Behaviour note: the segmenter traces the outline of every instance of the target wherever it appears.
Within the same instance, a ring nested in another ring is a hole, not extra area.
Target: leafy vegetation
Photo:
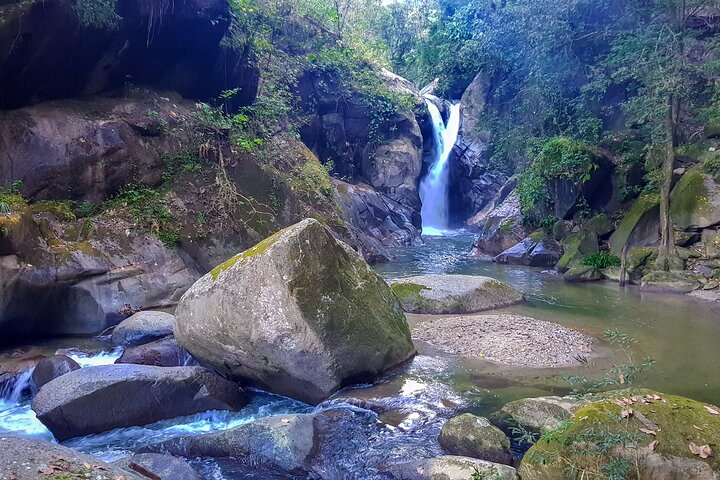
[[[582,260],[582,265],[586,266],[590,266],[595,268],[602,269],[613,266],[615,267],[620,266],[620,259],[616,256],[613,255],[608,252],[598,252],[587,254]]]
[[[116,28],[122,18],[116,12],[117,0],[76,0],[73,8],[79,17],[82,24],[88,26],[98,29],[112,29]]]

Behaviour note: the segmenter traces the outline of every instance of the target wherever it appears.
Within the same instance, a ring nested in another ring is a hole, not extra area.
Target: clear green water
[[[527,303],[500,311],[553,321],[600,338],[604,330],[616,328],[638,340],[634,350],[637,358],[651,357],[657,362],[643,377],[641,385],[664,392],[683,395],[707,402],[720,403],[720,303],[703,301],[684,295],[645,293],[634,287],[620,289],[616,283],[602,282],[579,284],[564,282],[560,276],[536,268],[502,265],[467,257],[473,237],[464,233],[447,237],[428,237],[424,246],[399,249],[394,252],[397,260],[377,267],[377,271],[389,279],[425,273],[471,274],[489,276],[508,283],[526,294]],[[605,358],[574,368],[546,370],[502,368],[482,361],[469,362],[455,359],[442,375],[458,394],[469,400],[480,413],[493,410],[507,401],[523,397],[568,392],[568,385],[561,376],[576,374],[597,378],[617,357],[605,342],[600,341],[598,346]],[[434,355],[430,346],[420,345],[419,352]],[[410,322],[419,320],[411,315]]]

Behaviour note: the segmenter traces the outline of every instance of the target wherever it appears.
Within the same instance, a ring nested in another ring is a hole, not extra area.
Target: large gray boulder
[[[117,480],[121,478],[128,480],[142,480],[147,478],[123,469],[103,462],[91,456],[60,445],[34,439],[15,437],[0,438],[0,478],[16,480],[35,480],[39,479],[58,480],[81,478],[91,478],[95,480]]]
[[[175,319],[174,315],[165,312],[157,311],[140,311],[130,316],[115,327],[112,336],[112,341],[115,345],[130,346],[135,346],[151,342],[173,334]]]
[[[60,441],[78,436],[97,433],[117,428],[148,424],[157,421],[209,410],[240,410],[247,402],[244,394],[238,386],[214,373],[201,367],[175,367],[167,368],[139,365],[105,365],[107,366],[88,367],[68,373],[44,385],[33,400],[32,407],[38,418]]]
[[[389,469],[392,478],[398,480],[470,480],[476,478],[498,480],[518,480],[519,478],[515,469],[507,465],[498,464],[478,459],[460,456],[446,455],[424,460],[420,460],[394,466]]]
[[[430,314],[455,314],[470,313],[499,308],[515,304],[523,301],[523,294],[508,285],[490,277],[463,275],[424,275],[400,279],[394,282],[391,287],[400,300],[405,311],[413,313]]]
[[[507,249],[496,256],[493,260],[498,263],[533,266],[538,267],[554,267],[562,255],[562,249],[556,242],[547,235],[541,232],[535,232],[512,247]]]
[[[512,464],[512,455],[510,449],[510,443],[506,435],[486,419],[469,413],[466,413],[449,419],[443,426],[438,441],[447,452],[453,455],[465,456],[502,464]]]
[[[127,364],[150,365],[165,367],[181,366],[190,364],[193,360],[182,347],[181,348],[174,337],[167,337],[145,344],[126,348],[121,355],[115,362],[117,364]]]
[[[39,390],[43,386],[53,380],[67,373],[80,369],[80,365],[73,359],[65,355],[53,355],[39,361],[32,373],[32,380],[35,388]]]
[[[286,473],[298,473],[310,471],[312,462],[316,453],[314,417],[309,414],[292,414],[268,417],[227,430],[215,433],[182,437],[173,439],[146,447],[142,451],[163,453],[190,458],[201,457],[223,458],[232,457],[241,459],[249,456],[262,465],[280,470]]]
[[[401,305],[388,286],[357,253],[338,240],[316,220],[308,219],[281,231],[225,262],[196,282],[183,297],[176,311],[177,322],[175,335],[179,343],[196,359],[231,377],[268,390],[316,404],[349,382],[370,380],[385,370],[410,358],[415,351]]]
[[[581,407],[590,402],[573,397],[568,397],[546,396],[547,397],[526,398],[507,403],[490,417],[493,422],[505,429],[518,425],[531,431],[544,432],[558,428],[566,421],[571,418],[572,414]]]
[[[113,465],[122,468],[126,470],[140,472],[144,475],[156,480],[202,480],[202,478],[192,467],[186,460],[169,455],[150,453],[141,453],[115,461]],[[154,474],[154,478],[149,476]]]

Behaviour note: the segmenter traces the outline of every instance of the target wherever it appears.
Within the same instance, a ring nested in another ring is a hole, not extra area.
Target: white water
[[[421,213],[423,226],[422,233],[426,235],[442,235],[448,230],[449,218],[448,193],[449,187],[449,169],[448,160],[452,149],[457,139],[460,122],[460,104],[451,105],[447,126],[443,120],[440,111],[433,102],[425,100],[432,119],[435,144],[435,157],[428,173],[421,183],[419,192],[422,203]]]

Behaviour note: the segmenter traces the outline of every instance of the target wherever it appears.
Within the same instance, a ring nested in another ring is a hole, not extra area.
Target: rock
[[[599,251],[598,241],[598,237],[595,231],[582,229],[578,232],[572,233],[564,238],[562,242],[564,253],[555,266],[555,269],[560,272],[564,272],[573,267],[580,266],[585,256]]]
[[[621,258],[624,245],[627,244],[631,247],[638,246],[638,247],[655,245],[659,240],[659,203],[656,195],[641,195],[630,207],[626,212],[614,233],[610,236],[610,250],[613,255]]]
[[[505,263],[541,267],[553,267],[558,261],[562,254],[561,248],[544,234],[540,234],[536,232],[527,237],[514,246],[502,252],[493,259],[498,263]]]
[[[495,427],[485,418],[466,413],[450,419],[443,426],[438,440],[441,445],[449,454],[454,455],[470,457],[496,463],[512,465],[512,457],[509,440],[504,433]]]
[[[179,343],[201,363],[210,365],[222,373],[270,391],[313,403],[319,402],[349,382],[370,380],[385,370],[410,358],[415,351],[400,303],[387,285],[358,254],[336,239],[316,220],[308,219],[277,233],[250,249],[235,256],[199,280],[183,297],[176,311],[177,323],[175,333]]]
[[[636,247],[629,249],[626,261],[626,266],[630,279],[638,284],[643,276],[650,271],[658,255],[658,249],[655,247]]]
[[[39,390],[42,386],[58,377],[81,368],[77,362],[71,358],[65,355],[56,355],[42,359],[33,370],[32,379],[35,388]]]
[[[687,398],[644,390],[632,392],[625,390],[616,392],[606,399],[597,401],[578,409],[565,427],[549,436],[550,440],[538,442],[524,455],[519,472],[523,479],[557,480],[567,478],[567,465],[573,465],[572,475],[581,478],[601,465],[621,461],[632,465],[628,477],[646,480],[716,480],[720,477],[720,462],[715,455],[703,460],[691,452],[689,445],[717,445],[720,440],[720,417],[710,414],[704,404]],[[616,432],[633,432],[640,436],[635,440],[631,440],[626,448],[611,440],[610,434]],[[643,399],[632,404],[633,415],[622,419],[621,412],[625,407],[615,403],[618,398]],[[574,439],[583,436],[583,443],[581,448]],[[647,445],[654,441],[654,448]],[[654,434],[643,433],[651,430]]]
[[[393,466],[389,469],[393,479],[400,480],[466,480],[476,478],[482,478],[502,480],[518,480],[519,478],[515,469],[509,466],[471,458],[459,456],[446,455],[425,460],[421,460]]]
[[[59,441],[78,436],[102,432],[116,428],[144,425],[157,421],[209,410],[239,410],[247,403],[241,388],[212,372],[200,367],[177,367],[167,368],[139,365],[105,365],[107,366],[88,367],[68,373],[44,385],[33,400],[32,407],[38,418],[53,434]]]
[[[614,267],[610,266],[600,270],[603,279],[619,282],[621,275],[621,267]]]
[[[397,296],[406,312],[430,314],[453,314],[470,313],[499,308],[523,302],[523,297],[521,293],[504,283],[488,277],[464,275],[424,275],[399,279],[390,286]]]
[[[113,465],[129,471],[135,471],[145,476],[149,473],[156,476],[151,478],[158,480],[202,480],[202,478],[192,467],[189,463],[182,459],[168,455],[152,453],[141,453],[115,461]]]
[[[37,347],[32,347],[28,348],[20,348],[0,354],[0,398],[5,398],[14,397],[18,400],[24,398],[29,398],[32,394],[32,385],[27,381],[30,377],[35,366],[45,357]]]
[[[571,418],[572,414],[588,401],[570,397],[546,396],[546,397],[527,398],[507,403],[497,412],[491,415],[490,420],[506,430],[511,426],[518,425],[529,430],[539,432],[547,432],[558,428],[566,421]]]
[[[165,312],[148,310],[136,313],[124,320],[113,329],[112,340],[113,344],[124,346],[136,346],[151,342],[173,334],[175,319],[174,315]]]
[[[285,473],[296,474],[310,471],[313,458],[316,453],[314,416],[309,414],[289,414],[263,418],[231,429],[215,433],[180,437],[146,447],[142,451],[165,453],[190,458],[202,457],[223,458],[232,457],[241,459],[248,458],[263,465],[278,469]]]
[[[523,224],[518,195],[514,189],[518,179],[512,176],[498,192],[492,201],[478,213],[467,221],[468,228],[480,231],[474,242],[471,255],[483,257],[493,257],[517,244],[530,233],[529,229]]]
[[[652,271],[641,278],[641,289],[645,291],[650,291],[674,293],[687,293],[699,288],[700,284],[696,279],[686,273],[680,272]]]
[[[133,347],[129,347],[124,350],[122,354],[115,362],[117,364],[127,364],[150,365],[162,367],[170,367],[188,365],[192,360],[188,353],[181,347],[173,337],[167,337],[153,342]]]
[[[61,480],[73,478],[91,478],[95,480],[115,480],[122,478],[129,480],[148,480],[144,477],[115,466],[105,463],[91,456],[57,444],[28,438],[14,437],[0,437],[0,473],[3,479],[24,480],[35,480],[42,478],[49,480]],[[52,473],[48,474],[42,472],[52,468]]]
[[[579,265],[572,267],[564,273],[563,277],[565,281],[572,282],[586,282],[602,280],[603,279],[603,275],[601,271],[595,267]]]
[[[376,191],[370,186],[363,184],[354,185],[335,179],[331,180],[346,216],[348,223],[354,227],[358,237],[359,251],[370,263],[389,260],[390,254],[386,251],[386,247],[394,247],[418,245],[422,242],[418,228],[419,218],[416,212]]]
[[[688,170],[680,179],[672,190],[670,201],[671,206],[670,211],[675,228],[683,230],[701,229],[713,226],[720,225],[720,185],[709,175],[703,173],[699,166]]]
[[[615,228],[611,220],[604,214],[599,214],[588,220],[582,225],[582,230],[588,232],[592,232],[598,237],[604,237],[613,231]]]

